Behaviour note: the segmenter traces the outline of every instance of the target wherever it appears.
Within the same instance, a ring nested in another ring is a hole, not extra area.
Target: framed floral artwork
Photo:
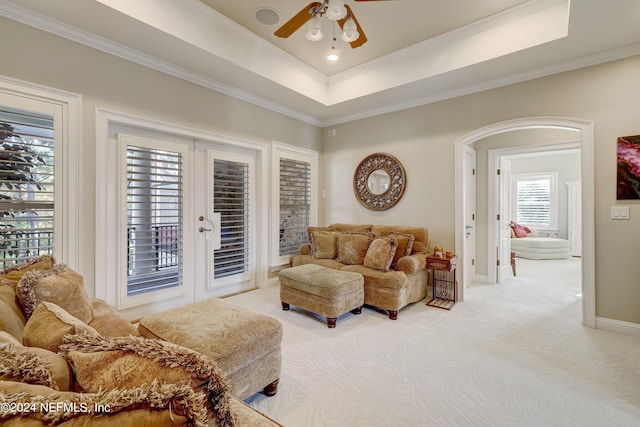
[[[618,137],[617,142],[617,200],[640,200],[640,135],[632,136]]]

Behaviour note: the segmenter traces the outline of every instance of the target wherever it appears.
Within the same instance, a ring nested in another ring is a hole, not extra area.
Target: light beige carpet
[[[279,318],[284,328],[282,374],[278,394],[272,398],[257,394],[247,400],[250,405],[289,427],[346,426],[640,426],[640,338],[585,328],[581,324],[579,259],[542,261],[518,259],[518,277],[506,279],[501,285],[475,284],[466,289],[465,300],[450,311],[427,307],[424,300],[402,310],[397,321],[391,321],[384,315],[366,307],[359,316],[349,313],[339,318],[335,329],[328,329],[323,319],[295,308],[290,311],[281,311],[278,287],[261,289],[229,298],[245,307]]]

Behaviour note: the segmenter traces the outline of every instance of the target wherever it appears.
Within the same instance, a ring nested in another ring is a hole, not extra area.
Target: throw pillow
[[[398,260],[402,257],[411,255],[415,238],[414,234],[402,233],[393,231],[389,233],[389,237],[395,238],[398,242],[398,246],[391,265],[394,269]]]
[[[41,426],[62,425],[66,427],[105,426],[132,427],[146,426],[189,427],[206,427],[210,420],[206,410],[204,394],[196,392],[189,386],[157,383],[130,389],[114,389],[91,393],[80,393],[60,391],[44,386],[5,381],[0,381],[0,402],[4,403],[9,402],[14,403],[7,412],[0,413],[0,423],[9,426]],[[49,410],[25,411],[20,408],[52,408]],[[71,410],[62,410],[66,407]]]
[[[340,233],[338,236],[338,259],[342,264],[353,265],[362,265],[369,246],[373,238],[371,234],[355,233],[350,233]]]
[[[91,304],[93,308],[94,315],[93,319],[88,324],[93,328],[102,336],[106,337],[127,336],[131,335],[136,336],[140,335],[137,328],[129,321],[120,314],[114,307],[99,299],[92,299]]]
[[[38,304],[45,301],[54,303],[85,323],[90,322],[93,317],[93,310],[85,288],[82,276],[63,264],[57,264],[48,270],[38,270],[25,273],[15,289],[27,319],[32,315]]]
[[[24,324],[24,317],[21,316],[15,313],[15,311],[4,302],[5,301],[0,300],[0,330],[5,331],[19,341],[22,341]],[[0,287],[8,288],[8,286],[4,286],[0,285]]]
[[[44,348],[54,352],[59,352],[59,347],[65,335],[70,334],[82,333],[94,335],[99,335],[97,331],[70,314],[60,307],[53,303],[47,302],[42,302],[36,309],[25,325],[23,333],[23,344],[27,346]]]
[[[10,286],[14,289],[24,274],[29,271],[38,270],[44,270],[52,268],[56,260],[51,255],[44,255],[24,263],[12,265],[0,271],[0,284],[6,284]]]
[[[332,259],[336,258],[337,241],[338,233],[331,231],[314,231],[311,235],[312,256],[317,259]]]
[[[391,237],[375,238],[370,245],[364,260],[364,266],[373,269],[383,271],[388,271],[391,265],[394,256],[398,246],[398,242],[397,239]]]
[[[59,355],[45,349],[33,347],[25,347],[18,343],[0,343],[0,381],[12,381],[44,385],[52,388],[56,390],[71,390],[72,384],[72,375],[69,364]]]
[[[151,384],[159,378],[163,383],[188,385],[197,391],[205,392],[209,399],[219,418],[219,425],[233,425],[233,415],[230,410],[228,389],[223,373],[211,358],[195,351],[161,340],[138,337],[123,337],[109,338],[87,335],[77,334],[65,337],[60,349],[75,368],[78,391],[95,392],[104,389],[139,387],[146,384]]]

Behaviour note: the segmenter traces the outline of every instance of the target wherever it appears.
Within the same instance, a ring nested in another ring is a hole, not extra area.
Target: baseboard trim
[[[627,322],[611,319],[596,317],[596,329],[619,333],[623,334],[636,336],[640,336],[640,324],[633,323]]]

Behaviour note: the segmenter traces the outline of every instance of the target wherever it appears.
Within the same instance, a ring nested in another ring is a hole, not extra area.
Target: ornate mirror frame
[[[402,197],[404,193],[406,185],[406,173],[404,168],[398,159],[391,155],[386,153],[374,153],[363,159],[357,167],[354,174],[354,181],[353,186],[356,197],[361,204],[368,209],[378,211],[387,210],[396,204]],[[382,170],[388,174],[390,178],[390,182],[388,188],[380,194],[376,194],[371,191],[369,185],[369,177],[378,170]]]

